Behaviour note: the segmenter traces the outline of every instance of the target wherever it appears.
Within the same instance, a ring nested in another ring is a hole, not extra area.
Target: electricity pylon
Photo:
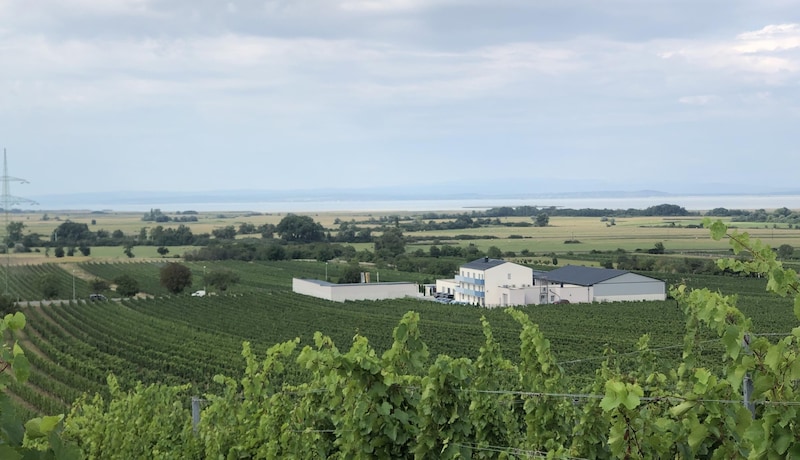
[[[7,237],[5,250],[6,254],[6,266],[4,271],[5,285],[4,293],[8,295],[8,278],[10,263],[10,249],[8,246],[10,234],[9,232],[9,212],[11,207],[15,205],[26,204],[32,205],[39,204],[34,201],[29,199],[14,196],[10,194],[10,182],[28,183],[26,180],[13,177],[8,175],[6,152],[4,147],[4,157],[3,174],[0,180],[2,183],[2,195],[0,195],[0,205],[3,209],[5,218],[4,223]]]

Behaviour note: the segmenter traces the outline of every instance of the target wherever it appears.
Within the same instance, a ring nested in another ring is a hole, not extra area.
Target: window
[[[511,273],[508,273],[507,275],[507,279],[510,280],[511,280]]]

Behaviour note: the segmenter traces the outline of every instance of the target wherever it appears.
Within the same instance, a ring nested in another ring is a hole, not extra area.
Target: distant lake
[[[601,209],[641,209],[665,203],[681,206],[691,211],[702,211],[720,207],[731,209],[773,209],[781,207],[800,210],[800,195],[708,195],[686,196],[673,195],[650,197],[614,197],[524,198],[439,199],[423,200],[323,200],[211,202],[176,202],[118,203],[53,203],[41,202],[37,209],[48,210],[68,209],[73,210],[110,210],[122,212],[145,212],[154,207],[169,212],[190,210],[201,211],[248,211],[268,213],[357,211],[462,211],[479,210],[503,206],[515,207],[524,205],[542,207],[553,206],[576,209],[588,208]]]

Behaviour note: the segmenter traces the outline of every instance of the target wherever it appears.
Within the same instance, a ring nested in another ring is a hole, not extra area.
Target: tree
[[[139,284],[137,280],[130,275],[126,274],[122,274],[115,278],[114,282],[116,285],[116,292],[120,295],[124,297],[132,297],[136,295],[140,290]]]
[[[123,251],[125,255],[129,258],[131,258],[135,257],[134,253],[132,252],[133,244],[134,243],[129,242],[124,245],[124,249]]]
[[[7,228],[7,232],[6,243],[8,247],[12,247],[16,243],[22,241],[24,236],[23,232],[25,225],[21,222],[15,222],[13,221],[8,223]]]
[[[110,287],[109,283],[105,280],[99,278],[95,278],[89,281],[89,286],[92,292],[99,293],[105,291],[109,291]]]
[[[665,252],[665,247],[663,243],[661,242],[656,242],[653,248],[649,249],[647,252],[650,254],[664,254]]]
[[[358,283],[361,281],[361,269],[359,263],[350,263],[341,270],[340,275],[338,281],[339,284]]]
[[[220,239],[235,239],[237,232],[233,225],[231,225],[221,228],[213,229],[212,234],[215,238]]]
[[[161,246],[157,248],[157,252],[163,257],[166,256],[167,253],[169,253],[169,249],[167,247]]]
[[[486,256],[490,258],[497,259],[498,259],[502,257],[502,251],[496,246],[490,246],[487,250]]]
[[[78,249],[80,249],[79,250],[83,256],[89,256],[91,252],[91,248],[88,246],[84,245],[80,245]]]
[[[535,217],[534,221],[534,225],[537,227],[545,227],[549,225],[549,218],[548,214],[544,213],[540,213]]]
[[[90,231],[88,225],[84,223],[78,223],[67,220],[58,226],[54,232],[54,240],[60,244],[71,245],[77,245],[87,241],[92,241],[96,235],[95,233]]]
[[[257,233],[257,229],[255,225],[251,223],[241,223],[239,227],[238,232],[240,234],[252,234]]]
[[[790,258],[793,254],[794,250],[793,246],[792,246],[788,244],[783,244],[779,246],[777,250],[777,254],[780,259],[786,259]]]
[[[65,256],[65,252],[64,248],[59,246],[54,251],[54,253],[55,257],[59,258],[63,258]]]
[[[385,259],[391,259],[405,252],[405,240],[401,229],[397,227],[390,227],[382,229],[383,234],[375,239],[375,251],[378,256]]]
[[[8,294],[2,294],[0,297],[0,317],[4,317],[5,315],[10,313],[13,314],[19,310],[14,298]]]
[[[42,294],[45,299],[50,299],[58,297],[59,293],[59,282],[57,277],[53,273],[49,273],[41,276],[38,280],[38,286]]]
[[[240,278],[239,274],[233,271],[225,269],[221,269],[217,270],[213,270],[206,275],[204,279],[205,284],[216,288],[220,291],[225,292],[230,286],[239,282]]]
[[[301,216],[293,214],[287,214],[276,227],[276,231],[284,241],[295,242],[301,242],[305,243],[319,241],[323,240],[324,236],[324,229],[321,224],[317,223],[309,216]]]
[[[170,292],[174,294],[180,293],[185,289],[192,286],[192,272],[187,266],[177,263],[169,263],[160,269],[160,283]]]

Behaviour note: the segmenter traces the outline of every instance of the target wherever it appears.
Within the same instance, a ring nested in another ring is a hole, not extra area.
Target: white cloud
[[[760,30],[742,33],[733,40],[704,42],[700,41],[682,42],[679,47],[660,52],[661,56],[666,59],[681,58],[698,67],[726,70],[761,75],[768,84],[781,84],[793,80],[800,71],[800,28],[797,24],[768,25]]]

